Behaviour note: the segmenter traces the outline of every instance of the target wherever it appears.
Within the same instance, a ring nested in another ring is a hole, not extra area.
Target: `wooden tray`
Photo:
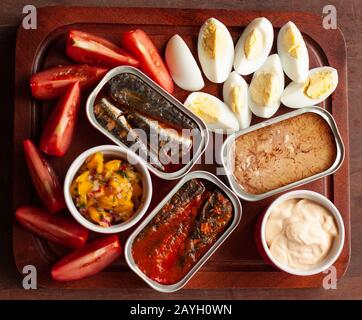
[[[22,148],[22,141],[29,137],[37,141],[43,124],[55,102],[43,103],[32,99],[29,87],[29,79],[31,74],[53,65],[69,62],[65,54],[65,35],[69,29],[76,28],[104,36],[118,43],[120,34],[124,31],[133,28],[141,28],[149,34],[159,48],[163,50],[168,39],[175,33],[180,34],[195,54],[198,33],[201,25],[208,17],[215,17],[221,20],[229,29],[235,41],[239,37],[244,27],[253,19],[260,16],[266,16],[272,23],[276,30],[290,20],[294,21],[303,32],[309,51],[311,67],[326,65],[331,65],[339,70],[339,85],[333,96],[322,105],[331,111],[336,120],[346,147],[346,157],[343,165],[335,175],[306,185],[306,188],[322,193],[332,200],[341,212],[346,228],[346,238],[345,245],[339,259],[335,264],[340,279],[348,267],[350,256],[350,212],[349,189],[348,115],[346,61],[346,50],[343,36],[339,30],[324,30],[322,26],[322,18],[308,13],[252,12],[225,10],[154,9],[144,8],[79,8],[47,7],[38,10],[38,28],[34,30],[24,30],[20,25],[18,33],[16,52],[15,128],[14,137],[15,152],[14,157],[14,210],[21,205],[37,203],[28,175]],[[243,218],[238,228],[189,283],[186,288],[221,288],[276,287],[284,288],[321,287],[324,274],[307,277],[292,276],[285,273],[276,271],[264,263],[258,253],[254,241],[253,233],[256,220],[259,214],[274,198],[270,198],[254,203],[243,202]],[[14,222],[13,229],[13,249],[17,268],[21,271],[24,265],[32,264],[37,267],[39,285],[49,287],[82,288],[143,288],[148,286],[132,272],[128,268],[123,258],[103,272],[91,278],[69,283],[56,283],[50,279],[49,268],[63,251],[32,235]],[[62,179],[69,165],[78,154],[88,148],[100,144],[110,144],[109,140],[92,128],[86,119],[83,109],[72,146],[65,157],[49,159]],[[163,181],[153,176],[153,184],[156,191],[150,210],[163,198],[176,182]],[[221,96],[222,86],[207,82],[204,91]],[[183,102],[188,93],[180,89],[176,89],[175,96]],[[216,166],[196,165],[195,169],[204,169],[215,172]],[[285,113],[292,110],[282,106],[277,114]],[[130,232],[126,232],[120,236],[123,242]],[[253,123],[261,120],[254,117]]]

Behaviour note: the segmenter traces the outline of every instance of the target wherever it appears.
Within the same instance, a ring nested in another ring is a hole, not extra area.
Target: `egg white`
[[[280,57],[283,69],[286,74],[292,81],[299,82],[305,82],[308,76],[309,64],[309,57],[307,48],[302,35],[299,30],[293,22],[289,21],[280,30],[278,34],[277,42],[277,46],[278,54]],[[299,43],[301,44],[300,49],[300,57],[295,58],[288,53],[283,44],[283,38],[288,28],[292,28],[295,33]]]
[[[182,38],[177,34],[176,34],[170,38],[166,46],[165,53],[165,60],[169,70],[172,78],[177,85],[181,88],[188,91],[196,91],[201,90],[204,86],[204,81],[200,70],[195,59],[192,54],[189,48]]]
[[[184,103],[184,106],[192,112],[194,111],[190,107],[193,101],[197,99],[205,99],[206,101],[210,101],[218,108],[219,112],[219,116],[216,122],[210,123],[206,122],[205,120],[201,118],[205,123],[207,127],[210,131],[224,131],[228,130],[235,131],[239,130],[239,124],[237,119],[234,114],[229,108],[226,104],[225,104],[219,99],[213,95],[202,92],[192,92],[187,98]],[[195,115],[199,117],[196,113]]]
[[[239,39],[235,47],[234,69],[241,75],[248,75],[256,71],[263,65],[267,58],[271,50],[274,38],[274,34],[273,27],[269,20],[263,17],[252,20],[245,29]],[[249,59],[245,56],[244,47],[245,41],[249,33],[254,29],[259,30],[263,37],[263,48],[261,53],[258,58],[253,59]]]
[[[207,78],[212,82],[217,83],[221,83],[225,81],[232,70],[232,66],[234,58],[234,46],[232,38],[228,30],[224,24],[218,20],[214,18],[210,18],[202,25],[199,33],[198,40],[198,56],[201,66],[202,70]],[[203,36],[208,22],[215,24],[222,35],[223,43],[222,54],[212,59],[205,50],[203,44]]]
[[[269,56],[263,65],[259,70],[254,73],[252,80],[249,87],[249,106],[251,110],[256,116],[264,118],[269,118],[275,114],[279,108],[280,104],[280,98],[283,92],[284,86],[284,74],[279,56],[276,54],[274,54]],[[256,104],[251,97],[250,92],[250,88],[252,88],[254,79],[258,76],[260,72],[275,73],[278,80],[278,93],[281,92],[276,102],[270,105],[266,106],[261,106]]]
[[[239,107],[240,111],[234,113],[239,123],[240,129],[243,129],[249,127],[251,122],[252,117],[252,113],[248,105],[249,101],[248,94],[248,85],[244,79],[235,71],[232,71],[228,78],[224,83],[223,88],[223,97],[224,103],[228,105],[231,110],[231,94],[232,88],[236,86],[239,87],[240,92],[241,96],[241,102]]]
[[[314,73],[316,72],[331,71],[332,75],[333,81],[334,86],[330,92],[322,97],[317,99],[313,99],[304,94],[304,88],[306,83],[302,83],[292,82],[286,87],[282,95],[281,100],[284,105],[291,108],[299,108],[311,106],[318,104],[327,98],[331,94],[333,93],[337,86],[338,82],[338,74],[337,70],[331,67],[319,67],[310,70],[308,74],[308,78]]]

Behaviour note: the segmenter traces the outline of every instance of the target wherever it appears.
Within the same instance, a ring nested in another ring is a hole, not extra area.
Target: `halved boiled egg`
[[[165,60],[171,75],[175,83],[181,88],[185,90],[192,91],[196,91],[200,90],[204,87],[204,83],[201,72],[189,48],[182,38],[177,34],[170,38],[166,46],[165,53]]]
[[[224,83],[223,88],[223,98],[224,102],[228,105],[235,115],[239,123],[240,130],[249,127],[251,122],[252,113],[248,105],[248,85],[244,79],[235,71],[233,71],[228,78]]]
[[[198,55],[202,70],[209,80],[215,83],[221,83],[226,80],[231,71],[234,57],[234,45],[230,34],[225,25],[215,18],[209,18],[201,27],[198,38]]]
[[[299,108],[303,107],[312,106],[321,102],[327,98],[336,88],[338,83],[338,74],[337,70],[331,67],[319,67],[310,70],[308,74],[307,80],[303,83],[291,82],[285,89],[282,95],[281,100],[283,104],[289,107],[294,108]]]
[[[280,100],[284,87],[284,75],[279,56],[274,54],[269,56],[261,68],[255,72],[249,87],[249,106],[252,112],[257,116],[264,118],[268,118],[275,114],[280,105]]]
[[[259,69],[265,62],[271,50],[274,38],[273,26],[268,19],[263,17],[255,19],[246,27],[238,41],[235,48],[234,68],[240,75],[247,75],[252,73]]]
[[[283,69],[287,76],[293,81],[298,82],[305,82],[308,76],[309,64],[309,58],[307,48],[301,33],[293,22],[289,21],[280,30],[278,35],[277,44],[278,53],[280,57]]]
[[[227,130],[231,130],[235,131],[239,129],[239,125],[238,121],[232,111],[228,108],[229,107],[216,97],[212,95],[206,93],[200,92],[194,92],[189,95],[184,103],[185,107],[201,118],[206,124],[209,130],[214,131],[221,130],[223,131]]]

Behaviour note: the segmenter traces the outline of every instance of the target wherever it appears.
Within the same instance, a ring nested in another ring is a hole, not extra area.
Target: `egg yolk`
[[[277,75],[273,73],[260,72],[255,77],[252,81],[250,88],[250,94],[252,99],[257,105],[262,106],[268,106],[277,100],[279,88],[278,84],[279,84]]]
[[[244,46],[244,50],[246,58],[249,59],[253,59],[257,58],[261,54],[263,47],[263,36],[261,32],[257,29],[255,28],[248,34],[245,40]]]
[[[206,24],[203,35],[203,47],[206,53],[210,58],[215,59],[220,53],[222,49],[224,40],[223,39],[220,31],[216,24],[211,21],[207,21]]]
[[[287,52],[294,58],[298,59],[301,55],[301,44],[300,39],[297,34],[295,28],[291,27],[290,25],[285,31],[283,39],[283,43]]]
[[[332,74],[330,71],[326,71],[322,72],[316,72],[309,77],[304,87],[304,94],[310,98],[313,99],[318,99],[323,97],[327,95],[332,91],[334,86]]]
[[[193,112],[201,118],[207,123],[211,124],[217,122],[218,119],[220,115],[220,111],[217,105],[213,102],[207,99],[203,98],[199,98],[192,101],[189,107]]]
[[[240,113],[241,111],[241,106],[242,100],[240,94],[241,96],[240,88],[237,86],[233,86],[231,89],[231,108],[234,113]]]

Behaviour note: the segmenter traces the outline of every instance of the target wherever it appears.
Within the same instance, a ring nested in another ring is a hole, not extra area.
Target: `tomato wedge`
[[[121,256],[122,251],[117,234],[97,239],[88,244],[83,248],[73,252],[65,256],[52,267],[51,274],[53,279],[59,281],[71,281],[80,279],[91,276],[101,271]]]
[[[66,49],[67,55],[72,59],[80,63],[84,63],[88,64],[101,66],[109,68],[113,68],[122,65],[128,65],[138,67],[139,61],[134,58],[116,45],[105,39],[91,34],[76,30],[71,30],[68,34]]]
[[[57,176],[54,170],[45,158],[41,154],[31,140],[28,139],[23,142],[24,152],[25,150],[25,156],[33,184],[40,199],[47,210],[52,213],[56,212],[60,210],[65,207],[65,203],[62,189]]]
[[[86,65],[68,65],[66,66],[59,66],[48,69],[32,75],[30,83],[32,94],[35,98],[42,100],[51,100],[61,96],[65,93],[69,85],[79,82],[81,89],[86,89],[97,83],[105,74],[109,69]]]
[[[157,49],[152,41],[144,31],[139,29],[126,32],[122,35],[121,41],[124,47],[136,57],[140,62],[140,68],[147,74],[157,83],[167,91],[170,93],[172,93],[174,89],[173,81],[169,73],[167,68],[162,59]]]
[[[47,154],[55,156],[62,156],[66,153],[70,146],[73,136],[80,105],[80,90],[79,81],[71,85],[54,110],[47,121],[40,140],[40,149]]]
[[[83,247],[87,240],[89,232],[88,230],[79,224],[72,218],[61,215],[55,215],[37,207],[31,206],[24,206],[17,209],[15,216],[18,222],[27,229],[41,237],[68,248],[79,249]]]

